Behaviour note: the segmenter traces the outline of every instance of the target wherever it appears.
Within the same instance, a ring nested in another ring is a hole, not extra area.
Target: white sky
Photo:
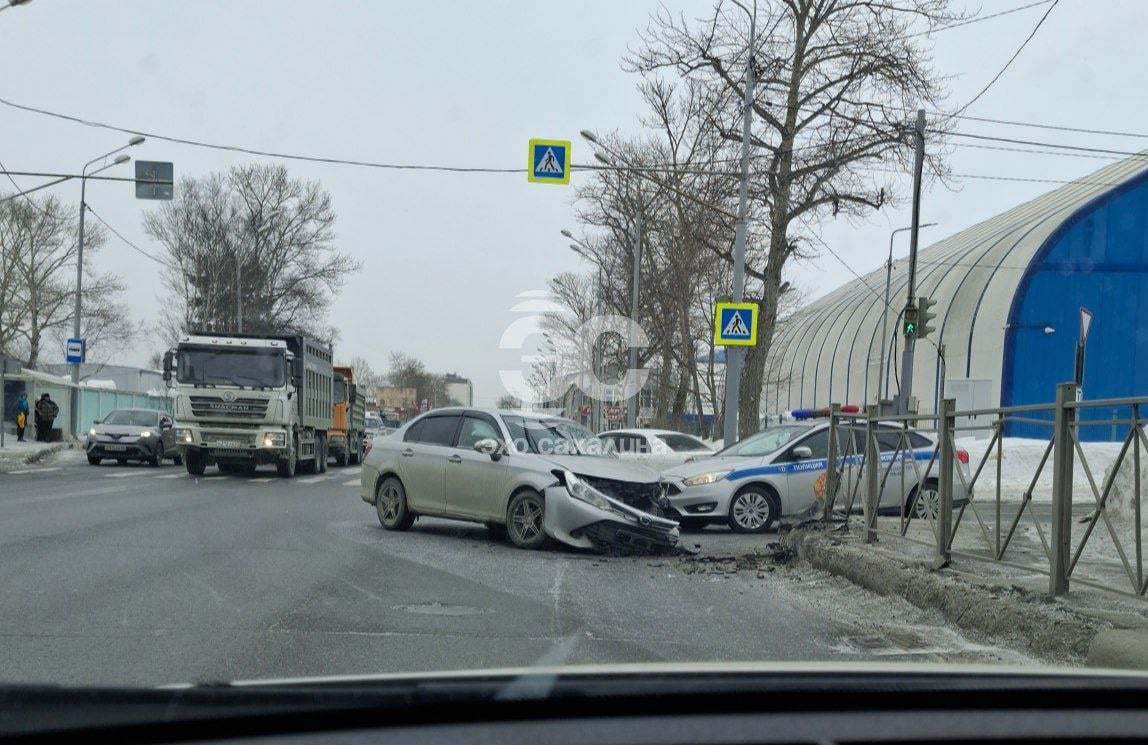
[[[390,162],[524,168],[529,137],[577,139],[579,129],[637,131],[640,106],[633,79],[618,66],[656,2],[405,2],[184,0],[38,0],[0,13],[0,96],[25,104],[136,129],[199,140],[287,152]],[[581,267],[558,230],[573,228],[572,188],[528,184],[524,174],[474,175],[402,172],[288,162],[292,174],[321,181],[334,197],[340,246],[365,264],[332,305],[331,319],[343,329],[336,357],[364,356],[382,371],[391,350],[407,351],[437,370],[472,377],[478,404],[492,404],[502,392],[498,372],[521,355],[497,349],[520,293],[542,289],[552,274]],[[1148,27],[1146,0],[1063,0],[1006,75],[967,113],[980,116],[1114,130],[1145,131],[1143,28]],[[125,142],[128,136],[0,107],[0,158],[9,169],[77,172],[84,162]],[[1045,11],[1043,6],[935,36],[935,67],[950,79],[951,103],[963,104],[997,72]],[[967,180],[955,192],[935,184],[923,197],[922,219],[942,224],[922,234],[925,245],[1052,188],[1053,184]],[[1067,180],[1089,173],[1109,161],[957,148],[951,159],[954,172]],[[908,224],[908,200],[904,207],[875,215],[862,225],[826,224],[823,237],[860,273],[882,263],[890,228]],[[98,265],[126,277],[129,301],[141,318],[153,317],[161,302],[157,266],[111,237]],[[146,202],[136,201],[130,184],[90,184],[89,204],[114,227],[142,248],[159,253],[140,228]],[[130,152],[134,158],[173,161],[178,175],[201,175],[252,159],[245,156],[152,140]],[[1145,141],[964,122],[965,132],[1129,150],[1140,149]],[[853,276],[827,254],[790,270],[791,279],[817,297]],[[708,0],[664,0],[668,8],[696,16],[710,7]],[[125,363],[142,364],[157,346],[143,339]],[[984,0],[982,15],[1024,4],[1019,0]],[[78,183],[53,188],[62,198],[78,201]],[[592,158],[585,143],[575,143],[575,163]],[[900,235],[896,255],[907,253],[907,235]]]

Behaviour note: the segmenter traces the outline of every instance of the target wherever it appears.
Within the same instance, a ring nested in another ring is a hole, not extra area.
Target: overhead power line
[[[913,38],[930,35],[938,32],[950,30],[986,21],[1057,1],[1055,0],[1040,0],[1028,4],[983,16],[978,16],[959,22],[920,32],[910,34],[905,38]]]
[[[1005,64],[979,92],[963,106],[957,110],[956,115],[962,114],[978,100],[999,80],[1028,44],[1032,40],[1052,11],[1059,4],[1059,0],[1053,0],[1045,12],[1029,34],[1012,55]]]
[[[178,267],[147,252],[125,237],[105,220],[91,207],[90,203],[86,203],[87,211],[94,217],[106,228],[130,248],[147,258],[159,264],[174,269]]]
[[[1006,143],[1013,144],[1092,153],[1096,153],[1129,157],[1148,157],[1148,152],[1121,150],[1055,143],[1043,141],[1026,140],[961,132],[950,132],[949,136],[962,138]]]

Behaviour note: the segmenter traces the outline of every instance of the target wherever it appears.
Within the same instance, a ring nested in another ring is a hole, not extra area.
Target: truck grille
[[[207,417],[218,416],[243,419],[261,420],[265,418],[268,400],[260,398],[237,398],[232,402],[224,401],[222,397],[212,396],[189,396],[193,417]]]

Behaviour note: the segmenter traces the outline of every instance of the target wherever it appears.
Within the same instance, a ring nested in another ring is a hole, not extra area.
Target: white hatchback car
[[[829,424],[823,423],[778,426],[754,434],[706,459],[673,468],[662,474],[667,497],[682,527],[699,528],[709,524],[725,524],[737,532],[754,533],[766,531],[778,518],[810,514],[824,496],[824,479],[828,466]],[[939,463],[934,463],[929,474],[924,473],[936,447],[935,439],[913,430],[908,431],[909,450],[899,450],[901,430],[893,425],[880,425],[877,436],[885,485],[880,494],[878,510],[896,512],[905,505],[919,517],[935,516],[939,500],[937,476]],[[839,430],[839,453],[864,453],[864,431],[843,425]],[[838,498],[853,492],[854,479],[860,479],[864,455],[853,455],[842,459],[847,465]],[[954,473],[954,485],[958,488],[969,481],[968,455],[964,450],[958,452],[954,467],[962,470],[964,480]],[[963,504],[967,499],[957,499],[955,504]]]
[[[688,462],[713,455],[714,450],[702,440],[694,436],[669,430],[653,429],[623,429],[598,434],[599,439],[609,443],[620,459],[641,463],[659,471]]]
[[[377,438],[361,467],[361,497],[375,507],[380,524],[387,530],[408,530],[419,515],[438,516],[485,523],[494,533],[505,533],[514,545],[524,548],[538,548],[550,537],[568,545],[583,548],[656,551],[674,548],[679,540],[678,524],[664,514],[667,507],[657,471],[617,459],[593,433],[575,422],[551,416],[514,411],[452,407],[435,410],[413,420],[390,436]]]

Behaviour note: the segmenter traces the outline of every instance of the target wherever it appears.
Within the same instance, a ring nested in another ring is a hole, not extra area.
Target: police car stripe
[[[736,470],[730,473],[727,479],[733,481],[760,475],[798,473],[825,470],[829,459],[821,459],[796,463],[772,465]],[[933,456],[933,448],[922,450],[913,450],[914,460],[919,461],[929,461]],[[841,458],[843,465],[861,465],[865,457],[858,455]],[[881,462],[887,462],[893,460],[893,453],[881,455]]]

